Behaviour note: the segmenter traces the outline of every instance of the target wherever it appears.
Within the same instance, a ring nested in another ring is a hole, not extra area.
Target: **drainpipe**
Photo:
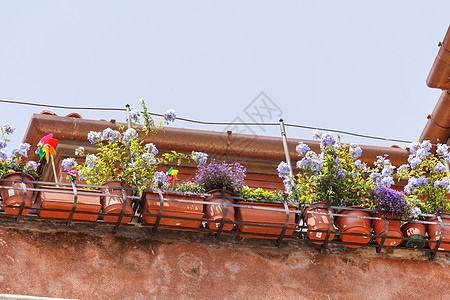
[[[429,140],[434,144],[438,140],[442,143],[449,143],[450,133],[450,25],[442,43],[438,43],[440,48],[431,69],[426,82],[429,87],[442,89],[443,91],[432,113],[427,117],[428,121],[419,139],[420,141]]]

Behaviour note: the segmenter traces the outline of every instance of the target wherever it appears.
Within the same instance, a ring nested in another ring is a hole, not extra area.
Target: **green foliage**
[[[262,201],[260,200],[267,201],[283,201],[283,192],[279,191],[273,191],[265,190],[261,188],[253,189],[247,186],[244,186],[238,196],[244,199],[243,201]]]

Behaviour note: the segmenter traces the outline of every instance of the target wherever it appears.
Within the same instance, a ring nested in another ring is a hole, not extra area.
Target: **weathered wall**
[[[446,255],[440,255],[435,262],[427,262],[427,256],[422,252],[403,250],[389,250],[377,255],[372,247],[354,250],[339,246],[335,246],[322,254],[317,251],[318,247],[303,241],[292,241],[279,247],[273,246],[273,241],[239,240],[232,238],[216,239],[209,233],[160,232],[152,235],[146,228],[123,228],[114,236],[111,227],[93,228],[89,225],[66,227],[56,223],[35,224],[23,222],[8,224],[2,221],[0,232],[0,293],[90,299],[409,299],[422,299],[423,295],[432,295],[432,299],[448,299],[450,295],[448,261]],[[91,234],[99,231],[101,235]]]

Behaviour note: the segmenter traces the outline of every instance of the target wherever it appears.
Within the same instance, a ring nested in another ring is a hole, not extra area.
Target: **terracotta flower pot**
[[[316,244],[322,244],[325,239],[327,234],[326,230],[327,232],[331,225],[331,232],[328,241],[332,241],[335,235],[334,232],[333,224],[330,224],[330,216],[328,215],[311,213],[314,212],[328,213],[328,209],[316,207],[309,206],[304,209],[303,216],[305,221],[308,229],[307,235],[309,239],[310,239]],[[314,205],[319,205],[326,206],[326,202],[315,202]],[[326,232],[313,232],[308,230],[321,230]]]
[[[404,224],[401,228],[403,235],[410,238],[417,239],[425,240],[426,229],[425,225],[421,223],[409,222]],[[406,246],[410,248],[422,249],[425,245],[425,241],[411,241],[411,240],[406,242]]]
[[[220,205],[209,205],[205,203],[204,208],[205,215],[208,220],[212,220],[219,221],[223,219],[224,213],[224,206]],[[218,195],[218,197],[211,196],[205,197],[205,202],[221,203],[223,203],[221,195],[221,189],[215,189],[207,192],[209,194]],[[231,206],[227,206],[227,212],[225,221],[235,222],[235,209]],[[215,230],[220,227],[220,222],[207,222],[208,228]],[[222,230],[226,231],[230,231],[234,228],[234,224],[224,224],[223,228]],[[230,198],[226,198],[226,204],[234,204],[234,200]],[[224,194],[226,195],[231,196],[235,195],[231,192],[225,189]]]
[[[73,208],[74,198],[73,189],[69,187],[41,186],[40,188],[44,190],[39,192],[37,199],[36,206],[38,209],[38,216],[45,218],[68,219]],[[73,220],[77,220],[96,221],[101,208],[100,199],[100,191],[82,189],[78,189],[77,202],[75,212],[72,217]],[[41,210],[43,209],[50,209],[65,210],[61,211]]]
[[[277,211],[263,210],[255,208],[240,207],[236,207],[236,221],[254,224],[260,224],[284,227],[286,220],[286,215],[285,211]],[[244,234],[238,236],[247,237],[269,239],[279,239],[276,235],[280,235],[282,231],[282,228],[276,228],[247,225],[238,225],[237,230],[241,232],[250,233],[269,234],[274,235],[273,237],[269,236],[252,235]],[[242,205],[280,209],[284,209],[284,205],[275,203],[249,202],[241,201],[236,204]],[[288,227],[295,227],[295,213],[289,212]],[[290,229],[286,229],[284,236],[291,236],[295,230]],[[290,204],[288,206],[289,210],[296,210],[298,206]]]
[[[101,196],[102,212],[107,215],[102,215],[102,217],[105,222],[116,223],[118,222],[119,216],[118,215],[122,213],[123,203],[122,190],[118,189],[108,188],[111,187],[120,188],[122,183],[118,180],[112,180],[114,181],[109,181],[102,184],[101,193],[103,194],[118,195],[116,196]],[[123,219],[122,217],[121,223],[128,223],[132,220],[133,210],[131,206],[133,191],[131,190],[125,190],[126,200],[126,204]],[[124,188],[131,188],[130,184],[124,183]],[[117,214],[116,216],[109,216],[106,214]]]
[[[163,193],[163,199],[164,197],[162,216],[159,223],[159,226],[170,225],[170,229],[189,230],[184,228],[199,228],[201,224],[204,215],[202,203],[190,203],[165,200],[168,199],[186,200],[203,202],[204,196],[185,195],[174,193]],[[160,208],[159,192],[150,191],[146,191],[143,196],[143,204],[144,223],[151,224],[155,224],[157,217],[155,216],[147,216],[144,214],[159,214]],[[188,220],[173,218],[168,218],[163,216],[183,217],[199,219],[200,220]],[[177,227],[183,227],[178,229]]]
[[[440,224],[427,224],[427,229],[430,242],[431,241],[438,241],[440,238],[441,232],[441,228]],[[449,225],[444,225],[443,242],[450,242],[450,222],[450,218],[442,218],[442,222]],[[450,244],[447,244],[441,243],[438,250],[449,251],[450,251]],[[438,221],[437,217],[430,217],[426,220],[432,222],[438,222]],[[435,249],[436,245],[436,243],[428,243],[428,244],[431,249]],[[446,213],[444,212],[440,214],[442,215],[440,216],[446,216],[450,217],[450,213]]]
[[[369,213],[361,210],[342,210],[337,213],[342,214],[347,216],[338,216],[335,220],[335,224],[341,232],[346,233],[363,234],[361,235],[340,235],[340,239],[345,243],[351,243],[366,244],[370,241],[370,237],[366,235],[371,235],[370,224],[370,219],[366,218],[356,218],[359,217],[369,217]],[[358,248],[363,245],[350,245],[346,244],[347,247],[352,248]],[[353,208],[364,208],[357,206],[350,206]]]
[[[6,181],[1,181],[0,184],[6,188],[0,189],[0,194],[3,200],[4,209],[6,214],[15,215],[19,215],[20,208],[5,207],[8,206],[16,206],[20,207],[22,205],[24,198],[24,193],[23,186],[21,182]],[[27,190],[24,208],[21,215],[25,215],[29,213],[31,205],[32,205],[33,191]],[[22,174],[18,172],[10,173],[3,176],[2,179],[21,180]],[[34,178],[28,174],[24,174],[24,181],[34,181]],[[26,189],[33,188],[36,186],[32,183],[25,183]],[[19,188],[21,189],[14,189]]]
[[[401,221],[397,221],[389,220],[389,226],[387,234],[387,237],[382,245],[387,246],[393,246],[391,247],[397,246],[401,243],[402,239],[393,239],[388,237],[397,237],[401,238],[403,235],[400,228],[401,226]],[[375,234],[381,236],[385,234],[386,224],[386,220],[378,220],[372,219],[372,225]],[[377,213],[373,217],[384,218],[384,213]],[[392,219],[399,219],[389,214],[388,213],[387,218]],[[383,238],[376,238],[376,243],[380,244]]]

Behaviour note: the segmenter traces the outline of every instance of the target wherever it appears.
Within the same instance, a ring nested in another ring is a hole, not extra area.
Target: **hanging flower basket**
[[[441,224],[427,224],[427,229],[430,242],[431,241],[439,241],[441,234]],[[450,217],[450,213],[443,212],[439,214],[447,218],[441,218],[442,222],[449,225],[444,225],[444,229],[442,241],[445,242],[450,242]],[[446,251],[450,251],[450,244],[441,243],[438,250]],[[426,221],[433,222],[439,222],[438,217],[429,217]],[[431,243],[429,242],[428,244],[431,249],[434,250],[436,246],[436,242]]]
[[[416,241],[410,240],[406,242],[406,247],[411,248],[422,249],[425,245],[425,241],[426,229],[425,225],[421,223],[411,222],[409,222],[404,224],[401,228],[402,232],[404,236],[405,237],[413,239],[424,240],[422,241]]]
[[[279,226],[280,228],[265,227],[248,225],[238,225],[236,229],[240,232],[247,233],[270,234],[275,236],[265,236],[257,235],[239,234],[239,236],[244,237],[271,239],[278,239],[278,236],[282,233],[282,228],[286,222],[286,214],[284,204],[274,203],[252,202],[241,201],[236,204],[246,206],[254,206],[257,208],[240,207],[236,207],[236,221],[245,223],[266,225]],[[287,227],[295,227],[295,213],[291,212],[290,211],[288,219]],[[291,229],[287,229],[284,234],[286,236],[291,236],[295,230]],[[298,209],[298,205],[289,204],[288,207],[289,211]],[[259,209],[256,207],[262,207],[274,209],[280,209],[284,211],[265,210]]]
[[[196,203],[172,201],[166,199],[183,200],[203,202],[204,196],[186,195],[176,193],[164,192],[162,195],[164,199],[163,204],[162,216],[160,219],[158,226],[170,226],[169,229],[190,230],[184,228],[199,228],[201,224],[204,215],[202,203]],[[155,215],[159,214],[161,201],[159,193],[154,191],[145,191],[142,199],[143,207],[143,211],[142,209],[144,223],[151,224],[155,224],[157,220],[157,216],[150,216],[145,214],[151,214]],[[179,217],[198,219],[199,220],[193,220],[179,219]],[[169,218],[168,216],[173,217],[175,218]]]
[[[103,214],[102,217],[105,222],[112,223],[117,223],[120,215],[123,209],[123,201],[122,186],[120,180],[112,180],[102,184],[101,193],[104,194],[100,197],[102,210]],[[133,195],[133,190],[131,190],[131,186],[124,182],[123,186],[126,199],[126,203],[124,213],[123,211],[124,216],[122,218],[121,223],[128,223],[132,220],[133,210],[131,204],[132,200],[131,198]],[[107,215],[109,214],[117,214],[115,215]]]
[[[327,234],[326,231],[328,231],[331,225],[331,232],[329,236],[328,241],[333,240],[335,231],[332,224],[330,224],[330,215],[325,215],[329,213],[327,208],[323,208],[311,206],[307,206],[302,215],[304,219],[308,229],[307,236],[316,244],[322,244],[325,239]],[[326,206],[326,202],[316,202],[311,204],[315,205]],[[321,230],[326,232],[314,232],[309,230]],[[318,214],[313,212],[327,213],[325,214]]]
[[[36,206],[38,210],[38,215],[43,218],[68,219],[74,206],[74,192],[72,188],[68,187],[42,186],[37,198]],[[77,202],[72,219],[75,220],[96,221],[100,212],[101,207],[100,200],[100,192],[95,190],[79,189],[77,191]],[[60,211],[52,211],[54,210],[62,210]]]
[[[339,211],[338,214],[342,214],[347,216],[340,216],[336,217],[335,222],[336,226],[338,227],[340,232],[352,234],[358,234],[356,235],[341,234],[340,237],[341,241],[349,248],[360,248],[363,244],[367,244],[371,239],[369,235],[371,235],[370,224],[370,218],[358,218],[361,217],[369,217],[369,213],[360,209],[364,207],[356,206],[350,206],[350,208],[357,208],[355,209],[348,209]],[[361,245],[357,245],[345,244],[348,243],[356,243]]]
[[[223,203],[222,196],[221,197],[222,189],[215,189],[210,191],[206,193],[216,195],[218,196],[206,196],[205,201],[204,209],[205,215],[208,220],[219,221],[224,219],[224,205],[211,205],[207,202],[214,203]],[[231,222],[235,222],[235,208],[232,206],[227,206],[225,221]],[[213,230],[217,230],[220,226],[220,222],[207,222],[207,227]],[[234,224],[224,224],[222,231],[230,231],[234,228]],[[234,204],[234,200],[230,198],[226,198],[225,201],[228,204]],[[233,193],[225,189],[224,194],[226,196],[233,196]]]
[[[0,195],[3,200],[3,204],[6,214],[13,215],[18,215],[22,204],[24,200],[24,194],[23,183],[19,181],[22,179],[22,173],[18,172],[13,172],[15,173],[10,173],[3,176],[2,179],[15,180],[20,180],[18,181],[1,181],[0,184],[6,188],[0,189]],[[32,205],[33,191],[27,190],[25,201],[24,209],[22,211],[22,215],[26,215],[29,213],[31,205]],[[34,179],[31,175],[24,173],[23,176],[23,180],[28,181],[34,181]],[[25,183],[26,189],[34,188],[34,183]],[[6,207],[8,206],[16,206],[14,207]]]
[[[399,245],[402,240],[389,237],[396,237],[400,238],[404,236],[403,235],[400,228],[401,226],[401,221],[389,220],[389,226],[387,234],[386,233],[387,237],[384,241],[383,246],[389,246],[394,247]],[[386,220],[380,220],[372,219],[372,226],[376,235],[383,236],[386,230]],[[379,218],[384,218],[384,213],[378,213],[373,216]],[[386,217],[390,219],[399,219],[387,213]],[[379,244],[381,243],[382,239],[381,237],[374,239]]]

